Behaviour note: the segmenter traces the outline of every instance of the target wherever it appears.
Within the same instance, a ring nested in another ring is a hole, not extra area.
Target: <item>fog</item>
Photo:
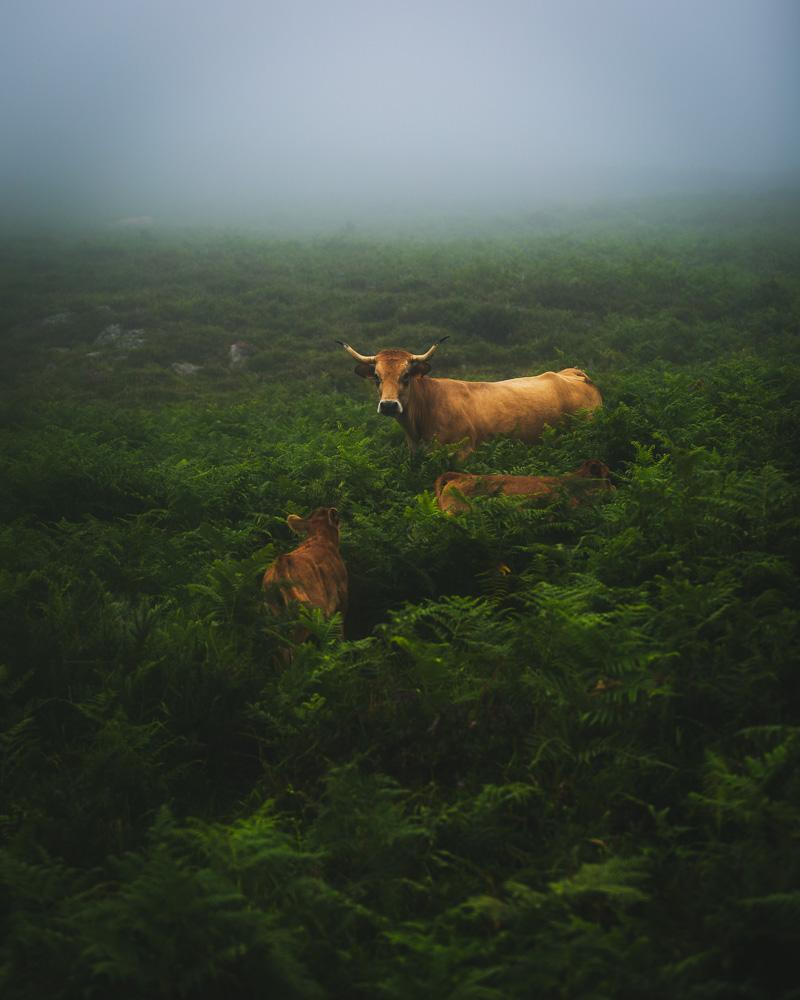
[[[168,221],[253,223],[308,214],[343,220],[383,211],[397,213],[498,210],[568,199],[793,183],[800,167],[800,4],[792,0],[280,0],[4,0],[0,12],[0,205],[3,219],[111,221],[126,216]]]

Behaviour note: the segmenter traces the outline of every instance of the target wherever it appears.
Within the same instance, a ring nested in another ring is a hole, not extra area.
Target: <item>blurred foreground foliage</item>
[[[800,244],[778,228],[663,225],[514,239],[369,242],[352,235],[304,242],[215,235],[23,241],[3,246],[5,341],[0,559],[3,646],[0,664],[0,990],[10,1000],[49,997],[475,998],[798,998],[786,955],[800,942],[800,728],[798,670]],[[610,464],[616,491],[590,508],[529,508],[490,498],[462,518],[444,518],[433,505],[432,480],[454,461],[442,447],[409,458],[397,427],[376,417],[372,399],[332,340],[344,333],[364,352],[390,343],[419,351],[448,331],[434,374],[497,377],[577,364],[590,370],[606,396],[604,412],[549,434],[537,448],[500,440],[483,445],[467,462],[469,470],[559,474],[592,457]],[[267,562],[294,543],[283,518],[323,503],[340,507],[352,605],[346,623],[303,611],[266,619],[258,585]],[[108,323],[144,330],[145,346],[124,352],[93,343]],[[300,613],[314,637],[284,670],[278,658]],[[227,347],[242,338],[256,349],[243,372],[228,369]],[[203,365],[194,377],[173,373],[173,360]]]

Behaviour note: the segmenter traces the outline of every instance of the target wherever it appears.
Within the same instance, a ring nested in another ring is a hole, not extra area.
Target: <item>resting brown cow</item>
[[[320,507],[305,519],[293,514],[288,516],[287,523],[294,532],[308,537],[297,548],[276,558],[264,574],[262,586],[266,593],[265,602],[275,612],[295,602],[311,607],[319,607],[328,618],[338,611],[344,616],[347,606],[348,581],[346,568],[339,551],[339,515],[335,508]],[[298,629],[292,638],[298,643],[304,641],[309,635],[308,629]]]
[[[557,476],[474,475],[450,471],[438,476],[434,487],[438,506],[445,513],[452,514],[471,510],[470,499],[478,497],[505,496],[524,497],[547,504],[562,493],[569,496],[571,505],[576,506],[598,492],[613,489],[608,479],[610,472],[607,466],[597,460],[589,460],[571,473]]]
[[[482,441],[498,435],[509,435],[527,442],[535,442],[540,438],[546,425],[556,425],[564,415],[581,410],[592,410],[602,406],[602,395],[585,372],[576,368],[495,382],[471,382],[443,378],[431,379],[425,377],[430,370],[429,359],[439,344],[435,344],[423,355],[414,355],[404,350],[383,350],[372,356],[361,355],[350,346],[339,341],[348,353],[360,363],[354,368],[358,375],[375,381],[380,391],[378,413],[394,417],[402,426],[412,449],[422,442],[436,440],[444,444],[464,442],[458,457],[466,456]]]

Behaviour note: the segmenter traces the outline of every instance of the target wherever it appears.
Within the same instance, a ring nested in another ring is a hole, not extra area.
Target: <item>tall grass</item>
[[[21,242],[3,247],[4,339],[0,585],[4,637],[0,673],[0,882],[0,987],[8,998],[59,997],[453,997],[797,997],[786,956],[798,940],[798,605],[799,286],[797,237],[778,226],[667,221],[665,214],[553,233],[419,242],[341,238],[297,241],[214,234]],[[525,508],[494,497],[460,518],[444,518],[433,504],[432,481],[455,460],[447,447],[409,457],[399,428],[375,415],[373,399],[332,340],[344,333],[363,351],[391,345],[421,350],[448,331],[434,374],[493,378],[575,364],[589,369],[606,397],[602,413],[551,432],[535,448],[502,439],[484,444],[466,463],[471,472],[561,473],[594,456],[610,464],[616,491],[590,507]],[[284,516],[326,503],[340,508],[352,607],[344,623],[297,610],[277,620],[263,614],[258,580],[269,560],[293,545]],[[126,351],[94,343],[109,323],[144,331],[144,346]],[[280,655],[299,613],[314,635],[285,670]],[[255,348],[247,369],[230,369],[227,350],[239,338]],[[173,373],[175,360],[202,365],[194,377]]]

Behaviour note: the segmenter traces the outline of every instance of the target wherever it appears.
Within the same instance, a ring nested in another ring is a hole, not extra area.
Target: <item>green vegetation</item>
[[[800,939],[800,610],[800,242],[782,204],[753,207],[663,206],[533,232],[426,240],[341,237],[299,241],[215,232],[16,240],[0,246],[4,332],[0,592],[4,635],[0,666],[0,991],[9,1000],[41,998],[470,998],[800,998],[790,958]],[[448,332],[432,374],[491,379],[576,364],[592,372],[607,401],[597,420],[575,420],[533,448],[503,439],[483,445],[466,463],[467,470],[559,474],[595,457],[611,466],[617,491],[590,507],[530,509],[488,498],[464,518],[441,517],[430,494],[434,476],[453,465],[452,448],[409,457],[399,427],[376,415],[373,395],[333,339],[343,336],[364,352],[392,345],[419,351]],[[340,508],[353,607],[345,623],[298,611],[315,634],[284,670],[279,657],[296,619],[264,616],[258,582],[272,556],[295,545],[284,516],[325,504]],[[229,367],[228,347],[241,338],[255,350],[244,370]],[[193,376],[171,370],[176,361],[202,366]],[[114,323],[124,335],[95,342]]]

